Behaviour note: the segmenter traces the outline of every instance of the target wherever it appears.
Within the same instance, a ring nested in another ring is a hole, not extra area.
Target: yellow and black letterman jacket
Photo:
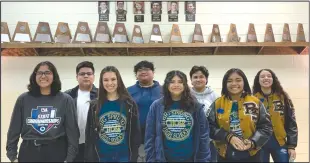
[[[240,127],[242,131],[243,135],[243,139],[249,139],[253,141],[254,147],[248,150],[251,156],[255,155],[268,140],[272,133],[272,127],[269,115],[266,111],[264,105],[260,102],[258,98],[250,95],[241,96],[238,102],[238,111],[240,123]],[[230,115],[233,102],[226,96],[224,95],[219,98],[212,104],[210,108],[211,110],[208,119],[210,126],[210,138],[215,140],[215,144],[218,151],[221,156],[225,158],[226,154],[227,146],[230,140],[234,133],[230,132]]]
[[[271,95],[264,96],[263,93],[257,92],[259,93],[254,94],[254,96],[260,99],[260,100],[264,105],[267,111],[270,115],[274,134],[280,146],[282,146],[286,144],[289,149],[293,149],[297,146],[298,134],[298,130],[295,115],[295,110],[292,102],[291,99],[284,99],[284,97],[274,93],[270,94]]]

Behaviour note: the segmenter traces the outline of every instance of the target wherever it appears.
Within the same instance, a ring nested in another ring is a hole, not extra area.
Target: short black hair
[[[200,71],[201,71],[206,78],[210,77],[209,76],[209,72],[208,69],[204,66],[195,66],[197,65],[193,66],[191,70],[190,71],[190,78],[192,78],[192,75],[197,72]]]
[[[76,68],[76,74],[78,74],[78,72],[79,72],[81,68],[91,68],[94,74],[95,72],[95,70],[92,62],[88,61],[84,61],[80,63],[79,63]]]
[[[154,64],[151,62],[144,60],[145,61],[141,61],[134,66],[134,73],[137,74],[137,71],[142,68],[145,67],[143,68],[148,68],[152,70],[153,72],[154,70]]]
[[[36,74],[38,70],[40,67],[41,66],[47,65],[49,69],[53,74],[53,81],[51,85],[51,94],[49,95],[55,96],[59,91],[60,93],[61,87],[61,82],[59,76],[59,75],[56,68],[51,62],[47,61],[44,61],[37,64],[32,73],[30,77],[30,83],[29,83],[27,88],[28,88],[30,94],[34,96],[39,96],[41,95],[40,86],[37,84],[36,79]]]

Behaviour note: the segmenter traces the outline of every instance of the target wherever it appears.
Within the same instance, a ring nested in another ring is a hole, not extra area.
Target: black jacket
[[[77,100],[79,86],[77,86],[64,92],[65,93],[69,94],[75,101],[76,104]],[[96,85],[93,85],[92,90],[90,92],[90,100],[95,100],[93,99],[97,98],[98,87],[97,89],[95,86]]]
[[[137,162],[138,154],[138,149],[140,145],[141,139],[140,127],[139,122],[139,118],[138,111],[136,103],[130,100],[128,100],[124,102],[124,106],[126,107],[128,111],[126,115],[128,120],[126,126],[126,132],[128,133],[129,151],[129,158],[130,162]],[[96,125],[95,119],[96,113],[97,103],[97,99],[92,101],[91,101],[89,110],[87,120],[85,135],[85,161],[88,162],[99,162],[100,160],[98,148],[99,134],[99,129]]]

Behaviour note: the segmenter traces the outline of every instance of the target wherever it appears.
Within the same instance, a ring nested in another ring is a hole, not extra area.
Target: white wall
[[[191,37],[194,30],[194,24],[199,22],[202,26],[205,42],[211,33],[213,24],[218,24],[222,37],[226,42],[226,37],[229,31],[230,23],[236,24],[238,34],[242,42],[245,42],[249,23],[254,23],[258,41],[263,43],[266,24],[271,22],[276,42],[281,42],[284,23],[288,23],[290,28],[292,41],[296,41],[297,23],[303,23],[306,39],[309,40],[309,6],[307,2],[196,2],[197,9],[196,22],[185,22],[184,7],[184,2],[179,2],[180,9],[179,16],[179,22],[175,23],[179,25],[182,36],[183,42],[191,42]],[[1,20],[8,23],[9,29],[12,37],[18,21],[25,21],[29,23],[31,33],[34,38],[37,26],[40,21],[49,22],[51,29],[52,35],[54,35],[57,27],[58,22],[68,22],[73,37],[79,21],[88,21],[93,37],[95,32],[97,24],[99,20],[97,2],[2,2],[1,9]],[[135,23],[132,6],[134,2],[127,2],[127,16],[126,29],[130,39],[134,25],[141,25],[144,39],[147,43],[151,33],[152,25],[158,22],[151,22],[150,7],[150,2],[145,2],[145,23]],[[167,7],[167,2],[162,2],[163,6],[162,22],[159,22],[164,42],[169,42],[170,34],[173,22],[168,22]],[[115,2],[110,2],[110,20],[108,23],[111,34],[113,33],[114,26],[116,22],[115,7]]]
[[[255,55],[247,56],[243,56],[164,56],[148,57],[144,56],[118,57],[18,57],[1,57],[1,152],[1,161],[8,161],[5,155],[6,136],[13,106],[17,97],[26,90],[30,74],[37,63],[44,60],[52,61],[56,66],[60,74],[63,86],[63,91],[75,86],[77,83],[75,79],[75,68],[78,63],[85,60],[89,60],[94,62],[96,70],[96,85],[98,85],[99,74],[101,69],[108,65],[113,65],[117,67],[121,73],[126,86],[134,84],[135,80],[133,72],[133,66],[138,62],[145,59],[154,62],[156,69],[155,79],[162,83],[165,76],[168,71],[174,69],[178,69],[183,71],[188,75],[190,68],[194,65],[206,65],[210,72],[209,85],[218,93],[220,94],[222,78],[225,72],[229,69],[233,67],[241,68],[246,74],[251,86],[255,75],[260,68],[270,68],[274,70],[285,89],[290,95],[295,105],[297,120],[299,128],[299,141],[297,149],[297,162],[308,161],[309,151],[309,64],[309,56],[292,55],[290,56],[271,56]],[[245,36],[248,29],[248,23],[254,23],[259,42],[263,41],[266,23],[272,23],[276,41],[280,41],[284,23],[289,23],[293,41],[295,41],[298,23],[303,23],[307,41],[309,41],[309,5],[305,2],[279,2],[275,3],[259,2],[197,2],[197,7],[196,23],[202,24],[205,40],[212,31],[212,24],[219,24],[221,35],[225,38],[229,30],[230,23],[236,23],[238,33],[241,38],[241,41],[245,41]],[[71,30],[72,35],[74,35],[78,21],[88,21],[93,35],[98,21],[97,6],[97,2],[1,2],[1,20],[8,23],[9,27],[12,36],[18,20],[29,22],[32,35],[33,37],[39,21],[46,21],[50,23],[53,36],[59,21],[68,22]],[[149,9],[150,3],[146,2],[145,24],[134,23],[132,11],[132,2],[128,2],[127,8],[128,12],[126,26],[130,38],[134,24],[140,24],[142,27],[142,31],[145,41],[149,39],[152,23]],[[189,42],[194,28],[194,23],[190,22],[185,22],[184,12],[184,8],[182,7],[179,16],[179,24],[184,42]],[[170,35],[171,28],[173,23],[169,23],[166,14],[166,2],[163,2],[163,11],[161,27],[162,34],[165,42],[168,42]],[[115,19],[114,9],[111,11],[109,26],[111,33],[114,27]],[[114,3],[111,3],[111,8],[115,8]],[[185,4],[180,2],[181,7]]]

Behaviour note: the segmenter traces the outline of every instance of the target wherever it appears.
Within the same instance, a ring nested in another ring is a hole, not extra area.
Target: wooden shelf
[[[149,56],[184,55],[255,55],[259,54],[263,55],[274,54],[284,55],[286,54],[290,55],[299,54],[308,54],[309,42],[257,42],[259,43],[251,42],[229,42],[207,43],[158,43],[134,44],[130,43],[126,44],[114,43],[70,43],[66,44],[60,43],[20,43],[13,42],[9,43],[1,43],[1,55],[4,56],[144,56],[142,55]]]

